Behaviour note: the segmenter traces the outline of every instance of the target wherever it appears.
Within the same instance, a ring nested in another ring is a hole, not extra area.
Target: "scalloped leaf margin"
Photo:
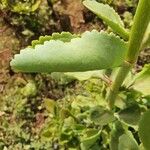
[[[114,31],[115,32],[121,36],[123,38],[127,40],[129,38],[129,34],[124,27],[123,21],[122,21],[120,17],[115,11],[113,8],[106,4],[104,4],[97,2],[93,0],[86,0],[84,1],[83,2],[84,6],[86,7],[100,18],[105,21],[106,24],[111,27]]]
[[[55,40],[45,41],[43,45],[35,45],[35,48],[27,48],[23,50],[21,50],[20,54],[15,55],[14,59],[11,61],[11,65],[14,70],[24,72],[73,72],[84,71],[97,70],[117,67],[121,65],[123,61],[127,51],[127,43],[126,43],[118,37],[117,37],[113,34],[108,34],[104,32],[99,32],[94,30],[91,32],[86,32],[81,35],[81,37],[71,39],[71,41],[69,42],[64,42],[59,40]]]
[[[53,33],[52,35],[40,36],[38,40],[33,40],[30,47],[33,48],[35,48],[35,46],[41,44],[41,45],[44,44],[45,41],[55,40],[59,40],[65,42],[70,42],[71,40],[72,39],[80,36],[78,35],[72,34],[68,32],[63,32],[61,33]]]

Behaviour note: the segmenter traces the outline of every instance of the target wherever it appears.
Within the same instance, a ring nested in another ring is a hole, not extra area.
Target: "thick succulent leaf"
[[[78,36],[74,34],[74,35],[68,32],[63,32],[61,33],[53,33],[52,36],[47,36],[49,35],[43,36],[41,36],[40,35],[39,40],[33,40],[32,43],[31,48],[35,48],[36,45],[40,44],[44,44],[45,41],[55,40],[59,40],[65,42],[70,42],[71,40],[72,39],[76,37],[78,37]]]
[[[145,147],[146,150],[150,150],[150,110],[148,110],[148,111],[144,113],[140,121],[139,126],[139,135],[144,147]]]
[[[133,84],[132,88],[140,92],[145,96],[146,96],[150,95],[150,64],[146,64],[148,65],[145,65],[141,72],[136,75],[134,80],[134,84]]]
[[[28,72],[76,72],[81,71],[98,70],[102,69],[113,68],[121,65],[123,61],[127,51],[127,44],[118,37],[117,37],[113,34],[108,34],[104,32],[93,31],[91,32],[87,32],[83,33],[81,37],[75,38],[73,39],[69,42],[64,42],[59,40],[53,41],[55,40],[45,41],[43,45],[36,45],[35,48],[27,48],[23,50],[21,50],[20,54],[15,55],[14,59],[11,61],[11,65],[13,69],[17,71]]]
[[[137,143],[134,138],[131,134],[132,133],[128,134],[130,133],[126,134],[124,134],[120,136],[119,141],[118,150],[139,150],[138,144]]]
[[[94,13],[100,18],[105,21],[107,25],[108,25],[117,33],[122,37],[125,39],[128,39],[128,35],[129,36],[127,31],[125,30],[124,25],[120,17],[115,11],[115,10],[108,5],[96,2],[97,1],[90,0],[86,0],[83,2],[84,6],[85,6]]]

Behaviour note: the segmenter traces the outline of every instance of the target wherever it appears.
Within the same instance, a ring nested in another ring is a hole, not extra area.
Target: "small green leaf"
[[[145,65],[141,72],[136,75],[135,78],[134,83],[132,87],[133,89],[138,91],[140,92],[145,96],[146,96],[150,95],[150,64],[146,64],[148,65]]]
[[[57,81],[59,85],[66,85],[70,83],[76,79],[72,76],[70,76],[64,73],[60,72],[53,72],[52,74],[51,72],[51,77],[56,81]]]
[[[124,109],[119,112],[119,118],[125,122],[126,123],[132,125],[137,125],[140,119],[141,115],[140,107],[138,105],[134,105],[129,107],[128,107]]]
[[[41,137],[48,140],[49,141],[53,140],[55,137],[58,137],[59,133],[60,135],[58,123],[54,120],[49,123],[47,124],[46,125],[42,130],[41,133]]]
[[[97,106],[93,107],[90,111],[90,120],[94,122],[95,124],[102,125],[102,126],[107,124],[115,120],[115,118],[113,114],[113,113],[108,110],[107,110],[100,106]]]
[[[96,2],[97,1],[89,0],[85,0],[83,3],[87,8],[97,15],[97,16],[105,21],[107,25],[108,25],[117,33],[125,39],[128,39],[129,36],[127,31],[125,30],[124,25],[120,17],[115,11],[115,10],[108,5]]]
[[[78,72],[68,72],[64,74],[67,75],[76,79],[80,81],[88,80],[89,79],[93,77],[94,79],[94,77],[99,78],[102,76],[103,76],[103,71],[101,70],[97,70],[95,71]]]
[[[36,10],[40,5],[41,4],[41,0],[36,0],[35,4],[33,6],[32,4],[31,10],[32,12]]]
[[[118,150],[139,150],[138,144],[137,143],[131,134],[132,133],[128,134],[124,134],[120,136],[119,141]]]
[[[71,108],[78,109],[85,107],[93,107],[97,105],[98,105],[98,101],[95,99],[89,97],[81,96],[83,95],[78,95],[72,103],[71,106],[73,107]]]
[[[81,142],[81,150],[87,150],[96,143],[96,142],[100,137],[101,130],[97,131],[99,130],[92,129],[87,131],[86,132],[84,135],[85,136],[86,134],[86,137],[82,137]]]
[[[69,72],[65,73],[59,72],[55,72],[51,73],[51,77],[59,83],[57,84],[64,85],[65,85],[72,82],[72,81],[77,80],[82,81],[87,80],[91,78],[98,78],[102,77],[102,79],[104,75],[103,74],[103,70],[95,70],[97,71],[93,71],[79,72]]]
[[[33,81],[29,81],[26,85],[26,86],[21,89],[21,92],[24,96],[31,97],[35,96],[37,93],[37,89],[36,85]]]
[[[7,7],[11,9],[12,12],[14,12],[22,14],[27,14],[31,12],[33,12],[38,9],[41,3],[41,0],[35,0],[34,3],[23,1],[22,1],[18,3],[17,1],[10,2],[8,1],[7,3],[7,0],[3,0],[5,1],[2,1],[2,3],[7,5]]]
[[[44,99],[44,105],[47,111],[53,115],[56,115],[56,108],[57,106],[55,101],[51,99]]]
[[[83,33],[81,37],[75,38],[73,39],[69,42],[64,42],[59,40],[53,41],[55,40],[45,41],[43,45],[36,45],[35,48],[27,48],[23,50],[21,50],[20,54],[15,55],[14,59],[11,61],[11,65],[13,69],[17,71],[28,72],[76,72],[81,71],[98,70],[102,69],[113,68],[122,65],[122,63],[126,54],[127,50],[127,43],[126,43],[119,38],[117,37],[113,34],[108,34],[104,32],[99,32],[95,30],[91,32],[87,32]]]
[[[112,125],[111,135],[110,133],[111,137],[110,144],[110,149],[113,150],[118,150],[119,141],[119,137],[123,134],[125,133],[125,131],[122,126],[122,124],[118,121],[116,122]]]
[[[149,110],[143,114],[141,119],[139,123],[139,135],[144,147],[145,147],[146,150],[150,150],[150,110]]]

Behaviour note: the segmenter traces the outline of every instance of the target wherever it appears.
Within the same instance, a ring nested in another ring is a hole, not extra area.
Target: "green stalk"
[[[143,40],[144,35],[149,23],[150,19],[150,0],[139,0],[139,2],[136,14],[135,15],[134,23],[132,28],[130,37],[129,42],[129,47],[127,55],[126,60],[127,61],[133,64],[134,64],[137,59],[138,55],[140,51],[140,47]]]
[[[119,70],[111,87],[110,88],[109,92],[108,93],[107,99],[109,104],[109,108],[112,109],[114,105],[115,101],[116,100],[119,89],[124,80],[131,68],[132,67],[130,63],[125,62],[121,68]]]
[[[140,47],[143,40],[144,34],[147,28],[148,24],[150,20],[150,0],[139,0],[139,2],[136,13],[134,19],[133,27],[132,27],[129,39],[129,46],[126,58],[125,59],[124,63],[120,69],[119,70],[117,76],[116,76],[114,81],[106,98],[109,104],[109,108],[112,109],[114,105],[119,89],[127,75],[130,70],[136,61],[140,51]]]

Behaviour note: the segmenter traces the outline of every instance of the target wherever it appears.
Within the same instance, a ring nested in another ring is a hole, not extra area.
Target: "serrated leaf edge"
[[[45,41],[49,41],[55,39],[56,36],[60,36],[60,38],[66,35],[71,36],[73,37],[71,38],[75,38],[79,36],[79,35],[72,34],[69,32],[62,32],[60,33],[56,32],[51,35],[41,36],[38,38],[40,39],[34,40],[31,42],[31,46],[28,47],[33,48],[37,45],[44,44]]]
[[[117,12],[112,8],[114,7],[111,7],[107,4],[102,4],[103,6],[108,8],[112,10],[118,17],[120,23],[119,24],[115,22],[114,23],[114,24],[119,26],[121,30],[124,30],[121,32],[124,32],[124,36],[123,34],[122,36],[120,32],[120,36],[121,36],[126,39],[130,38],[129,37],[129,32],[124,28],[124,24]],[[85,7],[86,7],[92,12],[98,16],[102,16],[99,18],[105,18],[109,23],[109,19],[106,17],[97,13],[92,10],[85,4],[88,0],[84,0],[83,3]],[[105,19],[104,22],[106,22]],[[99,4],[101,4],[100,2]],[[119,35],[119,32],[118,33]]]
[[[113,37],[120,40],[122,43],[128,43],[126,42],[117,35],[116,36],[113,32],[109,33],[108,33],[103,30],[102,29],[99,33],[97,30],[93,30],[91,31],[87,31],[83,33],[82,33],[80,37],[77,37],[70,40],[70,42],[74,42],[72,41],[77,40],[83,37],[87,34],[94,32],[97,34],[100,34],[109,36],[109,38],[112,38]],[[58,41],[62,43],[66,43],[64,42],[59,40],[55,40],[52,39],[48,41],[47,40],[43,42],[45,43],[41,43],[37,44],[33,47],[28,47],[24,49],[20,50],[20,54],[16,54],[14,55],[14,59],[25,51],[36,50],[37,47],[41,45],[43,45],[44,46],[46,42],[54,41]],[[64,33],[63,31],[62,33]],[[54,32],[53,34],[55,34]]]

